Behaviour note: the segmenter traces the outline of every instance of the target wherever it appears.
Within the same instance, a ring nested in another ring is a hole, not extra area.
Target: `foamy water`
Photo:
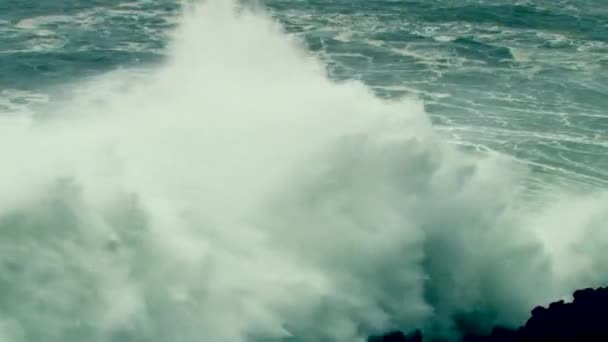
[[[455,337],[463,320],[482,328],[495,324],[520,324],[532,307],[565,296],[578,287],[602,285],[606,280],[604,248],[608,238],[602,229],[608,221],[608,195],[604,189],[578,194],[560,190],[528,194],[523,186],[530,169],[507,156],[496,153],[470,154],[445,141],[431,123],[419,99],[386,100],[379,97],[361,82],[331,80],[323,64],[261,9],[235,11],[233,1],[211,1],[187,9],[171,39],[167,61],[142,71],[121,70],[65,86],[74,94],[84,94],[41,109],[33,116],[4,116],[0,126],[0,151],[4,165],[0,170],[0,268],[0,341],[363,341],[368,335],[396,328],[408,330],[422,327],[429,336]]]

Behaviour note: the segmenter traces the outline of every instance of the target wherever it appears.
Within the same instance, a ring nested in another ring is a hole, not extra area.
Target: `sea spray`
[[[320,63],[260,9],[239,9],[229,1],[208,1],[186,12],[170,46],[170,58],[142,81],[120,92],[99,94],[99,102],[70,101],[31,123],[7,119],[0,128],[1,178],[0,211],[0,289],[0,337],[7,341],[264,341],[271,340],[322,341],[362,341],[371,334],[394,328],[423,328],[429,336],[456,337],[461,329],[482,329],[496,323],[519,324],[532,306],[571,292],[575,287],[601,284],[602,246],[606,239],[601,232],[607,214],[606,195],[575,197],[563,195],[563,204],[549,203],[533,210],[521,205],[518,184],[526,171],[503,155],[468,155],[443,142],[433,131],[419,100],[388,101],[377,98],[360,82],[331,82]],[[132,83],[124,74],[116,71],[98,79]],[[583,261],[563,264],[574,257]]]

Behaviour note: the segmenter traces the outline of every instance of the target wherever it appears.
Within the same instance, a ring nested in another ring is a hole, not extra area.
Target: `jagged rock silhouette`
[[[416,330],[414,333],[407,335],[400,331],[395,331],[382,336],[371,337],[368,342],[405,342],[403,341],[410,342],[423,342],[423,336],[420,330]]]
[[[531,341],[608,341],[608,287],[595,289],[590,288],[579,290],[573,293],[574,301],[566,304],[563,300],[549,304],[548,308],[538,306],[531,311],[532,315],[525,324],[516,330],[503,327],[495,327],[488,336],[471,335],[464,331],[463,342],[508,342]],[[392,332],[383,336],[370,338],[369,342],[421,342],[423,338],[421,331],[408,335],[398,332]]]

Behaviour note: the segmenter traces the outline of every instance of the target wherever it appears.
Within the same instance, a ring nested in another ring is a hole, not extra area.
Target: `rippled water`
[[[578,287],[604,285],[608,281],[606,224],[608,217],[608,5],[605,0],[515,1],[267,0],[263,8],[235,6],[230,0],[186,1],[97,1],[0,0],[0,239],[0,342],[136,341],[363,341],[368,334],[394,329],[424,328],[426,335],[453,338],[469,327],[482,330],[494,324],[520,325],[532,306],[554,300]]]
[[[288,31],[304,38],[310,50],[324,58],[334,79],[361,79],[381,96],[393,98],[411,94],[422,98],[437,127],[453,142],[483,151],[491,149],[507,153],[543,172],[558,176],[562,183],[578,181],[604,187],[608,182],[608,58],[608,8],[603,1],[467,1],[455,3],[450,1],[271,1],[266,3]],[[162,59],[169,29],[175,25],[179,9],[177,2],[155,1],[61,1],[4,1],[0,13],[0,85],[2,89],[1,106],[9,111],[24,110],[24,105],[45,102],[54,85],[74,79],[98,74],[113,68],[145,65]]]

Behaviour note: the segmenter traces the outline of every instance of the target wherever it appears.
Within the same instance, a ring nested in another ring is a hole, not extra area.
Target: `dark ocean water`
[[[431,335],[455,337],[462,322],[483,328],[495,323],[520,324],[530,306],[608,280],[605,257],[608,173],[608,0],[432,0],[267,0],[260,11],[282,26],[283,34],[266,29],[270,20],[260,13],[236,18],[225,7],[233,1],[214,1],[199,10],[172,0],[0,0],[0,155],[5,156],[0,177],[0,342],[139,341],[352,341],[389,328],[425,328]],[[403,113],[407,122],[378,130],[369,120]],[[363,126],[368,138],[330,148],[334,138],[356,136]],[[300,59],[296,55],[318,58],[328,77]],[[403,137],[396,143],[381,142],[385,135]],[[320,160],[310,158],[311,151],[324,151]],[[503,158],[486,160],[483,156],[497,152]],[[291,169],[307,171],[296,181]],[[301,48],[280,43],[295,38]]]
[[[380,96],[391,97],[414,95],[424,99],[426,108],[439,128],[453,141],[480,150],[492,149],[508,153],[538,169],[567,179],[605,186],[608,178],[607,136],[608,78],[608,10],[604,1],[336,1],[289,1],[267,1],[269,8],[291,33],[303,36],[310,50],[320,55],[335,79],[359,79],[372,87]],[[36,101],[41,94],[28,99],[27,92],[46,93],[53,85],[119,68],[158,62],[164,57],[168,31],[176,24],[180,5],[174,1],[4,1],[0,9],[0,83],[6,108],[12,103]]]

